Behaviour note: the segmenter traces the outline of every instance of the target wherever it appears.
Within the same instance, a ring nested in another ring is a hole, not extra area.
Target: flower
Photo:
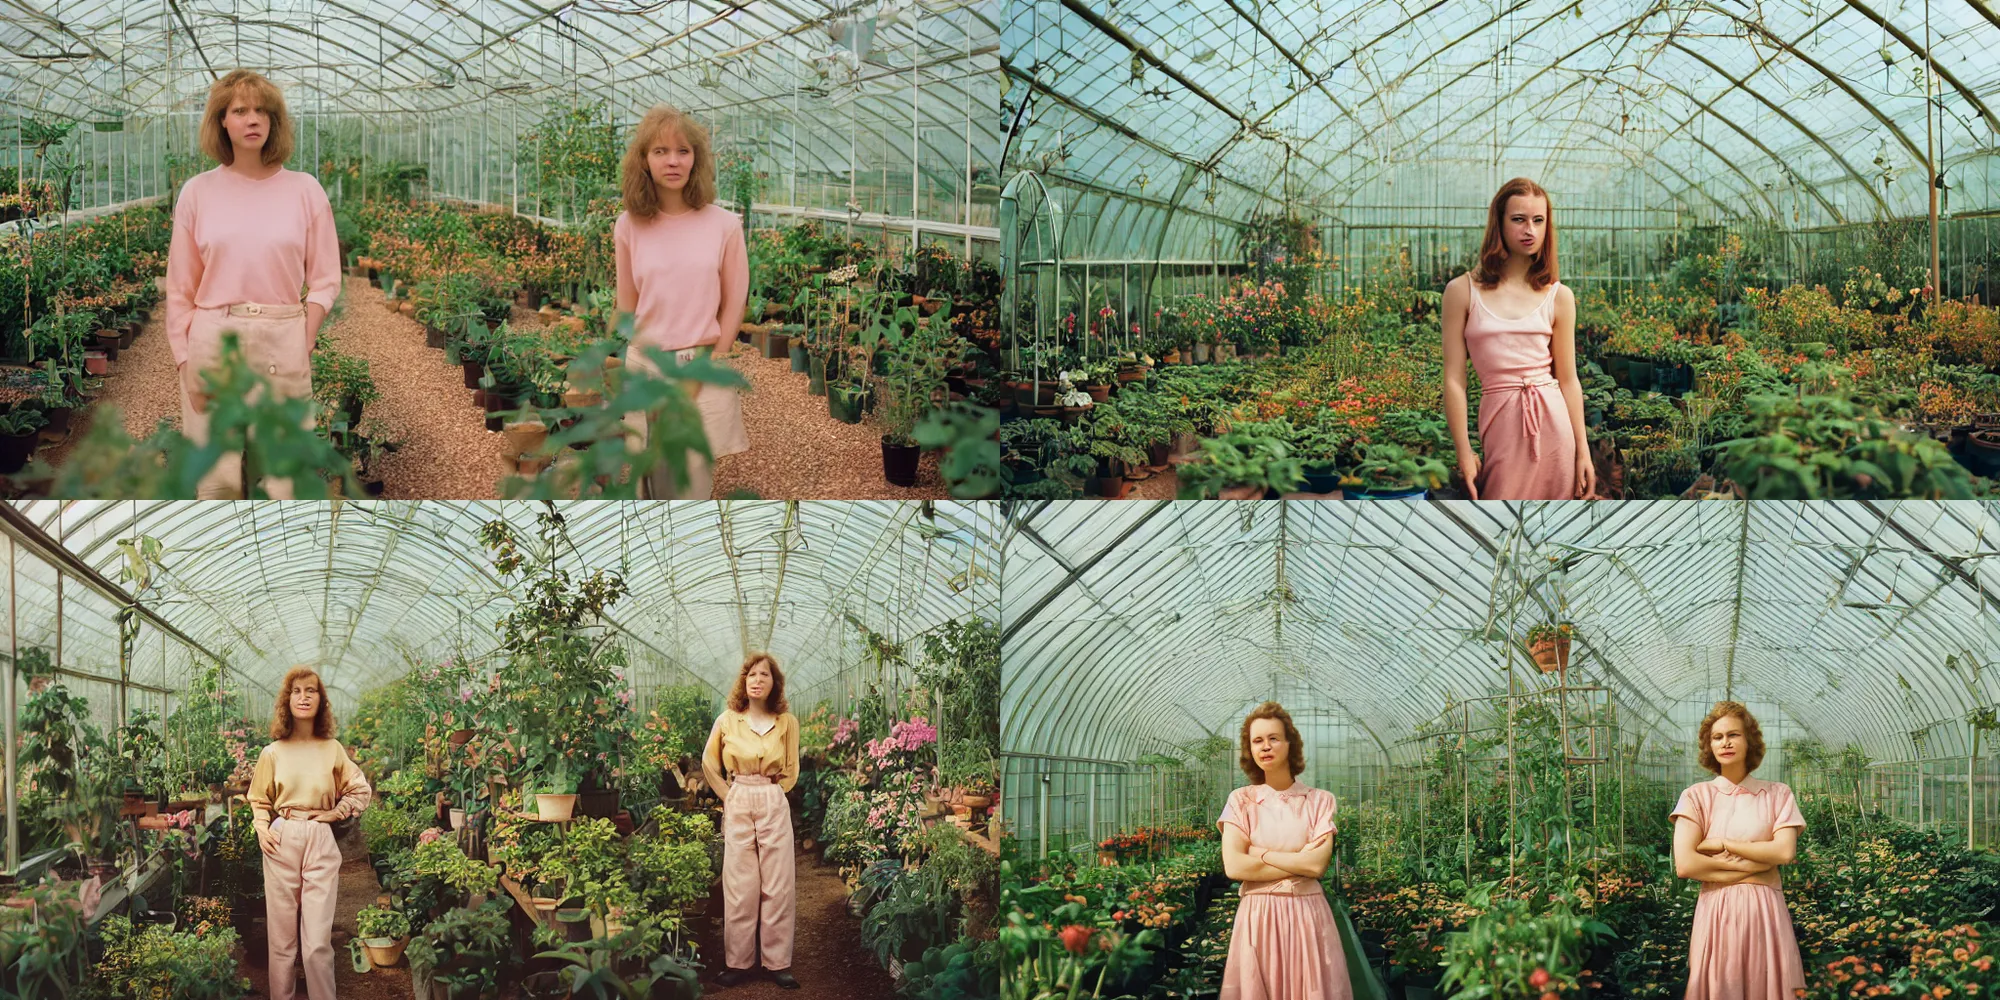
[[[1539,988],[1546,986],[1550,980],[1550,975],[1545,968],[1537,967],[1531,974],[1529,978],[1529,984],[1534,987]]]
[[[1088,943],[1093,934],[1093,929],[1082,925],[1069,925],[1060,930],[1059,935],[1065,949],[1071,953],[1079,955],[1083,954]]]

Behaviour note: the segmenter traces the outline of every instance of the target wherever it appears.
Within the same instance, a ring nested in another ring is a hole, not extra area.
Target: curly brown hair
[[[1559,280],[1555,207],[1547,192],[1530,178],[1517,177],[1506,182],[1496,194],[1489,207],[1487,225],[1472,279],[1482,288],[1496,288],[1510,252],[1504,237],[1505,218],[1509,201],[1516,196],[1540,197],[1547,207],[1547,227],[1543,244],[1534,255],[1526,275],[1531,289],[1540,290]]]
[[[739,712],[747,710],[749,699],[747,692],[747,677],[752,668],[759,663],[767,664],[772,678],[772,688],[766,700],[767,707],[773,714],[781,714],[789,710],[784,693],[785,682],[784,676],[775,658],[770,653],[756,652],[748,655],[742,664],[729,696],[728,706],[731,710]]]
[[[288,703],[294,687],[302,679],[309,678],[319,688],[320,700],[314,723],[314,736],[323,739],[335,738],[336,726],[324,683],[315,670],[299,664],[288,671],[279,689],[275,703],[270,731],[272,740],[288,739],[293,735],[294,720]]]
[[[694,161],[682,195],[689,209],[700,209],[715,201],[717,194],[716,169],[712,144],[707,130],[701,123],[674,107],[663,104],[652,108],[636,127],[621,162],[621,192],[624,209],[639,220],[649,221],[661,213],[658,188],[648,168],[647,154],[656,141],[675,136],[682,138],[693,151]]]
[[[1277,719],[1282,725],[1288,748],[1288,764],[1291,776],[1296,779],[1304,770],[1303,740],[1288,712],[1276,701],[1265,701],[1246,716],[1241,726],[1239,748],[1239,765],[1254,784],[1263,784],[1266,780],[1265,770],[1256,761],[1250,746],[1250,733],[1253,722],[1262,719]]]
[[[269,80],[256,72],[238,69],[223,77],[211,85],[199,131],[200,146],[210,158],[224,165],[233,165],[234,153],[233,142],[223,124],[231,103],[240,96],[245,97],[256,107],[269,115],[269,131],[259,156],[264,165],[282,164],[291,156],[294,143],[294,127],[281,91]]]
[[[1710,772],[1720,775],[1721,769],[1710,748],[1711,730],[1717,721],[1734,715],[1742,721],[1748,746],[1744,758],[1746,773],[1755,771],[1765,756],[1766,746],[1759,724],[1744,704],[1734,701],[1718,701],[1701,723],[1698,739],[1699,764]]]

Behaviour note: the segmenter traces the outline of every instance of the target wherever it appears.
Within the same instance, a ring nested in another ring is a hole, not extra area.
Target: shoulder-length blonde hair
[[[211,85],[199,133],[200,148],[211,158],[224,165],[233,165],[234,153],[233,144],[223,124],[230,105],[238,96],[246,93],[256,108],[265,111],[270,117],[270,129],[262,149],[261,159],[264,165],[281,164],[288,160],[294,148],[293,124],[281,92],[276,85],[260,74],[249,70],[235,70]]]
[[[1288,747],[1287,763],[1292,777],[1297,780],[1304,768],[1303,741],[1288,712],[1276,701],[1266,701],[1245,717],[1241,727],[1239,747],[1239,765],[1254,784],[1263,784],[1267,779],[1264,768],[1257,762],[1251,748],[1251,727],[1254,722],[1261,719],[1275,719],[1281,722]]]
[[[314,723],[314,736],[323,739],[335,738],[336,726],[324,682],[314,669],[300,665],[290,668],[279,688],[273,712],[270,734],[273,740],[287,739],[293,735],[294,721],[288,701],[296,683],[309,677],[320,689],[320,700]]]
[[[741,712],[747,710],[749,699],[747,692],[747,677],[753,667],[760,663],[767,664],[772,678],[772,688],[766,700],[766,707],[773,713],[783,713],[789,710],[784,693],[785,681],[783,673],[774,657],[767,653],[757,652],[746,657],[732,688],[728,701],[729,710]]]
[[[694,152],[694,164],[683,191],[683,198],[691,209],[701,209],[716,200],[716,169],[709,134],[705,127],[676,108],[663,104],[652,108],[637,125],[621,165],[623,209],[638,219],[650,220],[661,212],[659,190],[648,169],[647,154],[657,140],[678,134]]]
[[[1490,206],[1486,230],[1473,276],[1481,288],[1495,288],[1503,273],[1504,266],[1510,252],[1505,242],[1504,221],[1508,203],[1515,196],[1541,197],[1547,208],[1547,227],[1543,243],[1531,260],[1527,276],[1531,288],[1539,290],[1559,280],[1555,210],[1552,200],[1544,189],[1530,178],[1518,177],[1505,183],[1495,196]]]
[[[1744,704],[1734,701],[1718,701],[1703,719],[1698,736],[1698,758],[1701,766],[1712,773],[1721,774],[1721,768],[1710,747],[1710,739],[1713,726],[1723,718],[1737,716],[1744,726],[1746,748],[1744,752],[1745,773],[1754,772],[1765,757],[1766,745],[1758,723]]]

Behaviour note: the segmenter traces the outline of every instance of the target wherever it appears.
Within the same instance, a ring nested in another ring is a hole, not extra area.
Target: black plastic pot
[[[921,448],[913,444],[906,445],[893,443],[887,435],[881,438],[885,478],[890,484],[903,487],[915,487],[917,476],[917,468],[921,454]]]
[[[468,359],[462,361],[461,365],[463,372],[464,387],[468,389],[476,389],[480,387],[480,379],[484,374],[483,365],[477,361]]]
[[[485,425],[487,430],[497,432],[503,430],[503,419],[497,414],[517,408],[514,400],[504,395],[498,389],[486,391],[484,410],[486,414]]]
[[[433,349],[445,349],[449,341],[448,334],[444,330],[426,325],[426,346]]]
[[[1303,470],[1305,482],[1305,492],[1317,494],[1328,494],[1340,488],[1340,477],[1336,468],[1330,463],[1305,466]]]
[[[791,368],[794,373],[808,373],[809,354],[802,340],[793,339],[788,346]]]
[[[22,435],[0,435],[0,474],[10,475],[19,471],[25,466],[39,439],[39,430]]]

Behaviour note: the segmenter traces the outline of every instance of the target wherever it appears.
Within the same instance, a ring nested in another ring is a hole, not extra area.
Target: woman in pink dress
[[[749,270],[741,219],[716,203],[715,163],[706,129],[676,109],[663,105],[654,107],[640,122],[622,162],[623,211],[614,224],[617,313],[635,315],[635,331],[626,358],[627,368],[656,378],[662,373],[644,353],[651,348],[673,353],[681,364],[703,354],[725,359],[738,337],[747,301]],[[641,497],[653,499],[710,499],[712,492],[713,460],[750,449],[738,394],[734,388],[687,382],[712,455],[708,459],[691,449],[687,454],[687,482],[677,484],[664,463],[649,477]],[[646,414],[633,412],[624,418],[641,446],[652,429]]]
[[[320,326],[340,291],[339,248],[329,200],[315,175],[283,168],[293,148],[293,129],[282,94],[267,78],[240,69],[212,84],[199,128],[200,147],[219,164],[185,182],[175,203],[165,285],[167,340],[176,363],[181,393],[182,433],[198,445],[209,442],[209,401],[203,374],[221,361],[224,333],[237,333],[245,362],[281,398],[311,396],[310,358]],[[197,486],[198,499],[225,499],[243,496],[242,454],[226,452]],[[290,499],[293,494],[289,480],[265,479],[263,486],[272,499]]]
[[[1234,790],[1219,818],[1225,874],[1242,883],[1219,1000],[1351,1000],[1353,994],[1339,931],[1320,881],[1332,858],[1336,800],[1330,792],[1309,786],[1297,777],[1304,767],[1302,741],[1288,713],[1277,702],[1265,702],[1245,717],[1240,737],[1239,766],[1255,784]]]
[[[1747,777],[1764,757],[1765,747],[1758,722],[1740,702],[1719,701],[1701,724],[1699,762],[1718,777],[1685,789],[1671,815],[1675,825],[1673,852],[1677,875],[1701,881],[1690,943],[1690,974],[1686,1000],[1791,1000],[1805,985],[1802,962],[1776,868],[1794,862],[1799,832],[1805,825],[1791,790],[1785,784]]]
[[[1596,484],[1584,420],[1582,392],[1575,368],[1575,299],[1559,280],[1556,233],[1548,194],[1530,179],[1516,178],[1506,183],[1493,199],[1477,267],[1447,284],[1443,297],[1444,408],[1469,496],[1474,499],[1571,499],[1591,497]],[[1468,393],[1465,371],[1468,354],[1482,384],[1477,426],[1482,450],[1474,452],[1467,429]]]

